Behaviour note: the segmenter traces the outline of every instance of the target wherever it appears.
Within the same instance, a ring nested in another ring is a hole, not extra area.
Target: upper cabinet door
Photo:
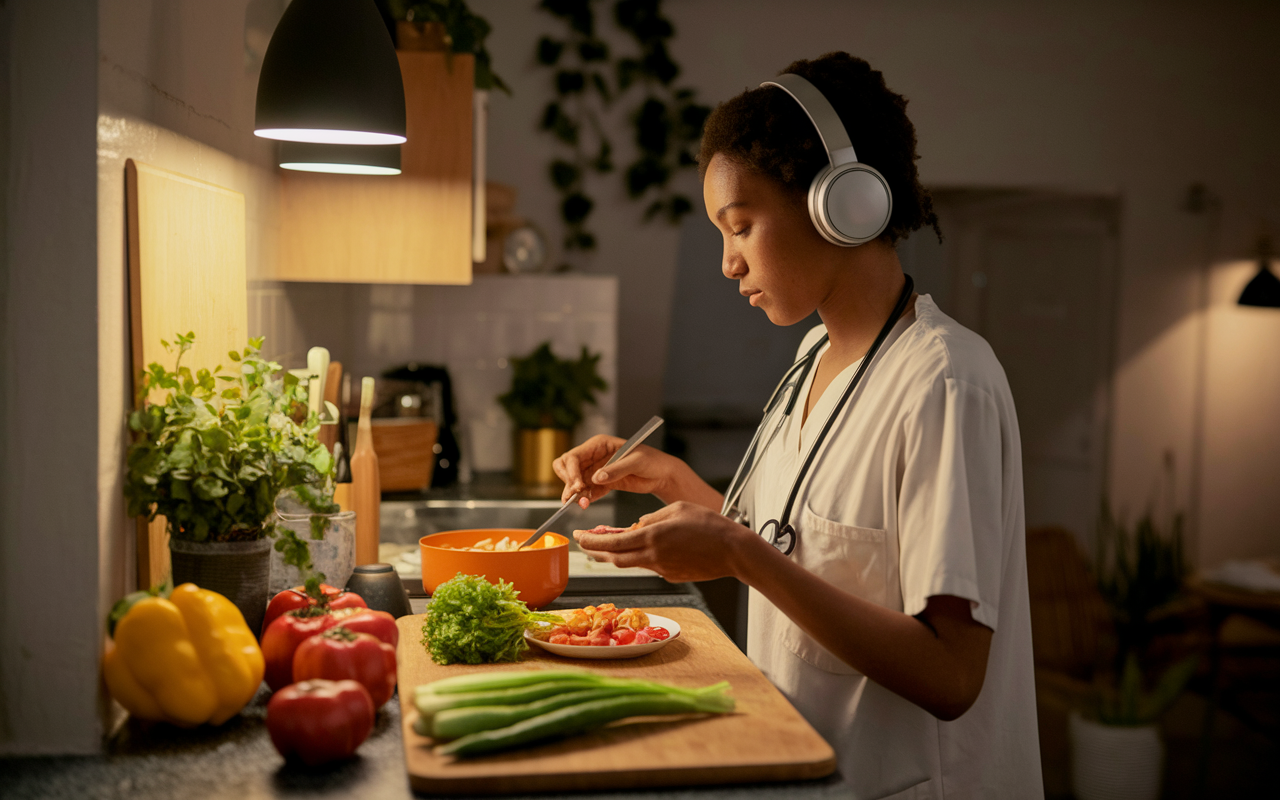
[[[359,176],[281,171],[281,222],[278,260],[266,279],[296,281],[416,284],[470,284],[472,266],[472,117],[474,57],[466,54],[398,51],[405,89],[408,138],[401,151],[402,174],[397,176]]]

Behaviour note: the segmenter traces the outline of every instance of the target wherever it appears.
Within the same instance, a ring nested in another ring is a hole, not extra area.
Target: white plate
[[[639,657],[654,652],[680,636],[681,629],[678,623],[668,618],[648,613],[649,626],[663,628],[669,631],[670,635],[667,639],[643,644],[606,646],[554,644],[535,638],[530,630],[526,630],[524,635],[527,641],[552,653],[570,658],[591,659],[622,659]]]

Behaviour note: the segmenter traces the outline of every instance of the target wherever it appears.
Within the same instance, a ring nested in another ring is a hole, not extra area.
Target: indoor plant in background
[[[322,488],[332,468],[332,456],[315,437],[319,419],[307,413],[304,392],[295,376],[281,373],[280,365],[260,357],[262,338],[251,339],[243,351],[227,354],[239,368],[235,374],[223,374],[221,366],[194,372],[180,362],[195,340],[193,332],[164,343],[166,351],[176,347],[179,354],[172,372],[156,362],[149,365],[142,377],[138,407],[128,418],[134,438],[127,452],[124,492],[130,515],[167,518],[174,585],[190,582],[223,595],[237,605],[252,630],[259,630],[267,599],[271,538],[288,562],[310,571],[309,548],[291,531],[277,532],[273,521],[276,496],[283,490],[296,487],[313,512],[335,511]],[[153,395],[168,392],[161,403]]]
[[[452,53],[474,54],[475,60],[474,77],[476,90],[487,91],[496,88],[510,94],[509,88],[491,68],[491,59],[484,42],[492,29],[486,19],[471,12],[463,0],[378,0],[397,24],[394,35],[399,49],[442,49]],[[416,41],[412,44],[406,40],[411,38]]]
[[[1094,569],[1098,587],[1110,610],[1116,639],[1115,658],[1109,670],[1103,670],[1077,713],[1070,715],[1073,791],[1080,800],[1122,798],[1154,800],[1160,793],[1164,751],[1158,720],[1182,692],[1197,668],[1198,656],[1176,653],[1178,638],[1160,635],[1177,632],[1184,622],[1179,614],[1186,568],[1182,548],[1182,517],[1175,517],[1166,536],[1157,527],[1150,512],[1139,520],[1131,533],[1117,522],[1104,502],[1097,533]]]
[[[608,387],[598,371],[599,354],[590,354],[584,345],[578,360],[559,359],[551,350],[550,342],[543,342],[527,357],[511,359],[513,375],[511,390],[498,398],[515,426],[515,442],[513,472],[520,483],[528,485],[548,485],[556,480],[550,463],[568,449],[574,427],[582,420],[584,403],[595,404],[595,393]]]

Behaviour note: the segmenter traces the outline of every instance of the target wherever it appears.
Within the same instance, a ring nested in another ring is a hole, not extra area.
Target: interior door
[[[934,193],[946,239],[946,262],[950,277],[949,306],[943,310],[985,337],[1006,371],[1015,402],[1021,435],[1028,526],[1059,525],[1090,541],[1105,484],[1114,316],[1118,206],[1116,199],[1027,192],[952,191]]]

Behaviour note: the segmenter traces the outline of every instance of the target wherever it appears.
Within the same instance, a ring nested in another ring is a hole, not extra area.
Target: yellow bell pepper
[[[205,723],[221,724],[241,710],[256,693],[264,674],[264,659],[255,637],[234,604],[220,594],[186,583],[175,588],[169,598],[150,596],[135,603],[116,624],[113,639],[108,640],[103,658],[103,674],[110,694],[136,718],[167,721],[187,728]]]

